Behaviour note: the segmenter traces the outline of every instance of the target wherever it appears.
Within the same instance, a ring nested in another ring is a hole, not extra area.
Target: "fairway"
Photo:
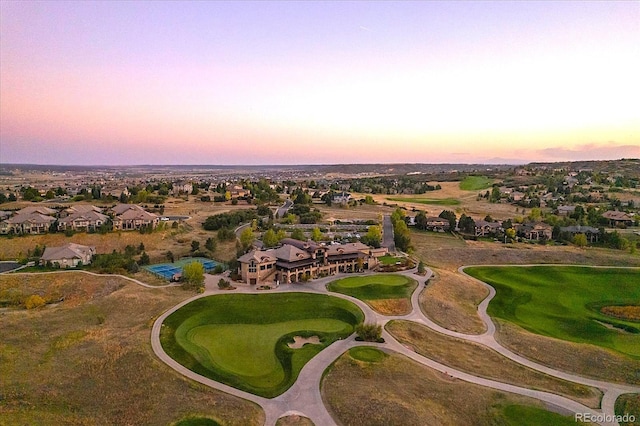
[[[236,295],[219,295],[200,298],[186,305],[167,317],[163,324],[161,339],[164,350],[173,358],[188,368],[204,376],[264,397],[278,396],[292,385],[306,362],[335,340],[345,338],[353,332],[354,326],[363,320],[364,316],[358,307],[348,301],[325,295],[301,293],[282,293],[284,294]],[[295,336],[309,337],[317,336],[320,342],[316,344],[307,344],[296,350],[288,346]]]
[[[461,190],[470,191],[475,191],[490,188],[493,182],[492,180],[485,176],[466,176],[464,180],[460,182],[459,186]]]
[[[410,297],[417,285],[416,281],[403,275],[395,274],[377,274],[362,276],[345,278],[331,282],[327,285],[328,290],[358,298],[369,305],[375,310],[384,314],[403,314],[410,306]],[[399,304],[395,303],[388,309],[395,310],[399,309],[401,312],[386,312],[380,309],[383,305],[376,302],[385,301],[400,301],[402,298],[406,303]]]
[[[603,314],[612,306],[631,306],[640,304],[640,269],[600,268],[569,266],[537,266],[533,267],[474,267],[465,269],[466,273],[491,285],[496,289],[496,295],[489,305],[487,311],[491,316],[512,322],[531,332],[560,339],[581,343],[588,343],[611,349],[634,359],[640,359],[640,322]]]

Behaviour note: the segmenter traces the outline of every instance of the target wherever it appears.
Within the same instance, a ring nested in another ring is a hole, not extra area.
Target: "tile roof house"
[[[90,264],[93,257],[96,253],[95,247],[91,247],[73,243],[69,243],[62,246],[56,247],[46,247],[40,261],[42,265],[49,263],[62,267],[76,267],[79,265],[83,265]]]
[[[159,217],[155,214],[146,211],[138,205],[126,204],[120,204],[115,206],[111,210],[115,216],[113,219],[113,226],[114,230],[138,230],[150,226],[155,229],[159,222]]]
[[[598,228],[587,226],[583,226],[577,225],[579,226],[574,226],[560,227],[560,232],[563,233],[569,234],[570,236],[574,236],[578,234],[584,234],[589,242],[591,243],[598,240],[600,232]]]
[[[519,232],[523,234],[524,238],[532,240],[537,240],[552,239],[553,227],[547,224],[540,222],[531,222],[523,224],[518,227]]]
[[[23,214],[27,214],[36,213],[44,215],[53,215],[57,213],[57,211],[53,209],[43,206],[29,206],[17,211],[17,215]]]
[[[109,217],[101,213],[94,211],[89,211],[85,212],[77,212],[59,219],[57,226],[59,231],[64,231],[69,229],[77,231],[83,231],[94,232],[98,230],[98,228],[109,221]]]
[[[500,222],[490,222],[483,220],[476,220],[475,223],[475,236],[494,236],[499,233],[504,231]]]
[[[20,213],[3,221],[0,224],[0,233],[4,234],[8,234],[12,233],[17,234],[39,234],[48,232],[50,227],[56,220],[54,217],[39,213],[33,212],[31,213]]]
[[[632,225],[634,221],[633,216],[627,213],[619,211],[608,211],[604,213],[603,212],[602,217],[608,219],[613,227],[619,224]]]

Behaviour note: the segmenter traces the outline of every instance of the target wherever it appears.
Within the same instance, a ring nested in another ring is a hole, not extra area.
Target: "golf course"
[[[493,317],[511,322],[533,333],[579,343],[587,343],[610,349],[634,359],[640,359],[640,320],[637,315],[640,303],[640,269],[582,267],[576,266],[532,266],[528,267],[500,266],[496,267],[474,267],[464,268],[466,273],[494,287],[497,293],[488,306],[487,313]]]
[[[283,393],[294,383],[302,367],[313,357],[328,345],[353,333],[355,325],[363,321],[364,316],[360,309],[348,301],[325,295],[302,293],[280,294],[237,294],[208,296],[193,301],[174,312],[164,321],[160,338],[164,350],[179,363],[199,374],[251,393],[270,398]]]
[[[406,313],[410,308],[410,301],[411,295],[417,285],[416,281],[403,275],[397,274],[376,274],[373,275],[349,277],[334,281],[328,284],[327,289],[331,291],[351,296],[361,300],[377,311],[384,314],[399,314]],[[399,312],[388,312],[384,309],[390,309],[399,310]],[[404,302],[401,304],[393,303],[393,301],[400,302]]]

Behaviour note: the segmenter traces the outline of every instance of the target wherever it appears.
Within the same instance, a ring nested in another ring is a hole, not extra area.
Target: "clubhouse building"
[[[240,266],[240,273],[242,281],[249,284],[259,284],[267,282],[287,283],[300,282],[320,276],[331,275],[341,272],[352,272],[371,269],[379,263],[377,258],[387,253],[387,248],[373,248],[359,242],[335,245],[323,245],[310,241],[301,241],[285,237],[281,242],[281,247],[264,250],[253,250],[239,258]]]

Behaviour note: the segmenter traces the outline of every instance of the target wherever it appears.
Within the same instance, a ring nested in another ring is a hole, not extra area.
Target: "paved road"
[[[383,240],[381,245],[387,248],[390,253],[396,252],[396,248],[394,240],[394,235],[393,226],[391,220],[390,215],[385,215],[383,218]]]
[[[501,346],[495,339],[495,326],[486,312],[486,307],[496,291],[486,284],[481,283],[489,288],[490,294],[479,306],[479,314],[487,328],[485,333],[478,335],[468,335],[451,331],[438,326],[421,312],[418,302],[419,295],[431,275],[430,270],[425,278],[415,275],[414,270],[401,273],[416,279],[420,283],[412,295],[413,312],[403,316],[384,316],[376,313],[360,300],[336,293],[332,295],[350,300],[361,308],[365,315],[365,321],[384,324],[392,319],[404,319],[418,322],[444,334],[484,344],[512,360],[544,373],[567,380],[601,389],[604,393],[600,410],[596,410],[564,397],[547,392],[534,390],[479,377],[447,366],[420,355],[405,347],[383,330],[384,344],[356,342],[354,336],[334,343],[325,349],[306,364],[294,385],[282,395],[272,399],[263,398],[208,379],[187,369],[170,358],[162,349],[159,339],[162,323],[167,316],[177,309],[198,298],[223,292],[217,289],[218,276],[207,275],[205,293],[187,300],[161,315],[154,324],[151,337],[153,350],[161,360],[182,374],[206,385],[254,402],[262,407],[266,415],[265,425],[273,426],[278,418],[293,413],[309,417],[316,425],[330,425],[335,423],[322,401],[319,384],[323,373],[328,366],[349,348],[360,345],[376,346],[383,350],[402,354],[422,364],[461,380],[503,391],[533,397],[570,413],[589,413],[594,416],[605,414],[610,416],[614,415],[614,405],[618,396],[624,393],[640,393],[640,387],[594,380],[555,370],[528,360]],[[327,293],[326,284],[344,275],[340,275],[318,279],[305,284],[284,284],[271,292],[300,292]],[[253,293],[258,291],[247,285],[237,285],[236,293]],[[614,422],[601,422],[602,426],[618,425]]]
[[[290,208],[292,207],[294,203],[291,199],[286,199],[288,200],[285,200],[284,204],[276,210],[276,218],[281,218],[285,216]]]

